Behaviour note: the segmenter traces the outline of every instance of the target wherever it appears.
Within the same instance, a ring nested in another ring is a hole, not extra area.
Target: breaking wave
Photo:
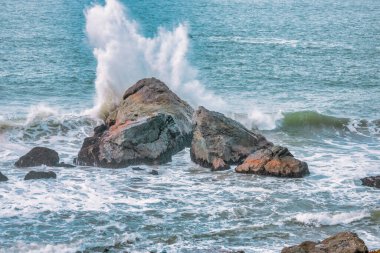
[[[340,118],[326,115],[313,111],[300,111],[298,112],[284,113],[284,117],[281,123],[282,128],[306,127],[314,127],[318,128],[325,127],[331,127],[341,129],[347,126],[351,119],[345,118]]]
[[[203,105],[211,109],[220,109],[225,104],[222,99],[207,91],[197,78],[197,70],[186,60],[189,45],[188,28],[187,24],[179,24],[172,32],[162,28],[158,28],[157,35],[152,38],[145,37],[140,33],[137,22],[128,17],[123,5],[118,0],[106,0],[105,6],[95,5],[86,11],[86,29],[87,35],[97,61],[96,79],[95,83],[96,89],[95,107],[89,112],[103,118],[119,102],[125,90],[139,80],[146,77],[155,77],[165,82],[173,91],[193,105]]]
[[[284,113],[282,119],[278,120],[276,124],[278,129],[286,132],[288,131],[311,130],[315,130],[317,131],[322,130],[343,132],[348,132],[366,136],[380,136],[380,120],[374,120],[372,121],[364,119],[357,119],[343,118],[326,115],[313,111],[300,111],[296,112]]]
[[[327,213],[309,213],[299,214],[294,217],[295,221],[303,224],[316,226],[318,227],[322,225],[330,225],[347,224],[360,220],[364,218],[371,217],[371,213],[364,211],[357,211],[359,212],[341,213],[337,213],[333,214]]]

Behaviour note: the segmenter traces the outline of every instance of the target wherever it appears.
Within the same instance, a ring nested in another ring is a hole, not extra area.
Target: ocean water
[[[10,179],[0,185],[0,252],[102,252],[105,247],[110,247],[111,252],[220,252],[224,250],[243,250],[247,252],[279,252],[283,247],[307,240],[319,240],[338,232],[347,230],[356,232],[372,250],[380,248],[380,193],[377,189],[361,186],[360,177],[380,175],[380,2],[376,0],[273,0],[115,1],[64,0],[48,1],[1,1],[0,22],[0,171]],[[301,179],[287,179],[237,174],[232,171],[212,172],[191,163],[188,148],[174,156],[172,162],[161,166],[140,166],[144,170],[122,169],[105,169],[89,167],[63,168],[40,167],[35,169],[56,171],[58,180],[24,181],[23,177],[30,169],[15,169],[14,162],[33,147],[44,146],[56,149],[63,162],[72,163],[85,137],[91,135],[93,127],[100,123],[107,110],[118,103],[124,90],[141,78],[151,76],[161,78],[177,93],[195,107],[199,105],[223,112],[250,127],[258,128],[272,142],[287,146],[296,157],[308,163],[311,175]],[[150,175],[152,169],[158,170],[159,175]]]

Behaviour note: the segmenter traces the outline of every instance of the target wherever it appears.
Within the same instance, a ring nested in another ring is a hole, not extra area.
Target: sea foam
[[[356,211],[358,212],[340,213],[333,213],[335,214],[328,213],[322,212],[324,213],[305,213],[296,215],[295,218],[296,221],[304,224],[316,226],[318,227],[322,225],[329,225],[348,224],[362,219],[368,217],[370,217],[370,213],[365,211]]]

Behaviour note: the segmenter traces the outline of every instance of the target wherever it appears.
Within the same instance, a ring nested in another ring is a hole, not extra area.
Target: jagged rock
[[[19,159],[15,164],[16,167],[31,167],[43,165],[51,166],[55,166],[58,165],[59,161],[59,157],[57,152],[51,149],[43,147],[36,147],[31,150],[25,155],[19,158]]]
[[[159,175],[158,171],[157,170],[153,170],[148,174],[155,175]]]
[[[220,113],[207,110],[203,107],[199,107],[193,117],[194,124],[193,137],[190,151],[192,160],[199,165],[210,168],[213,170],[220,170],[229,169],[231,165],[240,163],[250,154],[262,148],[269,147],[273,145],[271,142],[267,141],[265,137],[258,133],[247,129],[241,124],[227,117]]]
[[[380,188],[380,175],[378,176],[367,177],[360,179],[362,181],[362,185],[371,187]]]
[[[52,171],[45,172],[41,171],[37,172],[38,171],[30,171],[24,178],[24,180],[42,179],[56,179],[56,173],[55,173]]]
[[[235,169],[236,172],[241,173],[248,173],[253,174],[273,176],[282,177],[301,177],[309,174],[307,163],[295,159],[288,149],[280,146],[273,146],[273,147],[262,149],[257,151],[251,155],[247,157],[245,161]]]
[[[95,128],[93,137],[86,138],[78,155],[77,162],[80,165],[84,165],[117,168],[138,164],[160,164],[165,163],[171,160],[172,155],[180,151],[190,145],[191,139],[192,124],[191,120],[193,112],[192,108],[175,94],[162,82],[154,78],[147,78],[139,81],[125,92],[123,99],[119,106],[112,112],[108,116],[105,124]]]
[[[9,180],[8,179],[7,177],[0,172],[0,182],[5,181]]]
[[[308,241],[304,242],[299,245],[285,248],[280,253],[368,253],[368,249],[363,241],[355,233],[349,232],[341,232],[320,242],[314,242]]]

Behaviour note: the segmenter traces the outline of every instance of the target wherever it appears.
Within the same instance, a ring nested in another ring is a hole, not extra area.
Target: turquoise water
[[[380,2],[375,0],[353,1],[332,0],[302,1],[297,0],[269,1],[262,0],[206,1],[109,1],[104,9],[104,1],[97,1],[98,7],[91,1],[71,0],[51,1],[9,1],[1,3],[0,24],[0,170],[10,180],[0,184],[0,252],[74,252],[78,250],[101,251],[101,247],[114,245],[113,251],[146,252],[151,249],[160,252],[219,252],[223,249],[241,249],[247,252],[279,252],[281,248],[307,240],[319,240],[340,231],[349,230],[358,233],[371,249],[380,248],[380,199],[378,190],[361,186],[360,177],[380,174]],[[193,164],[189,157],[189,149],[176,154],[171,163],[157,167],[142,166],[143,172],[127,168],[115,170],[81,167],[71,169],[39,168],[45,170],[54,170],[59,178],[55,181],[23,182],[27,170],[13,167],[16,160],[34,146],[41,145],[57,150],[62,160],[70,163],[78,152],[84,138],[92,134],[92,128],[99,123],[102,110],[117,102],[125,89],[139,78],[155,76],[163,80],[184,99],[196,106],[200,104],[221,111],[251,127],[257,127],[273,142],[287,146],[295,156],[309,163],[311,175],[303,179],[283,179],[236,174],[232,171],[212,173]],[[160,171],[158,176],[148,174],[153,169]]]

